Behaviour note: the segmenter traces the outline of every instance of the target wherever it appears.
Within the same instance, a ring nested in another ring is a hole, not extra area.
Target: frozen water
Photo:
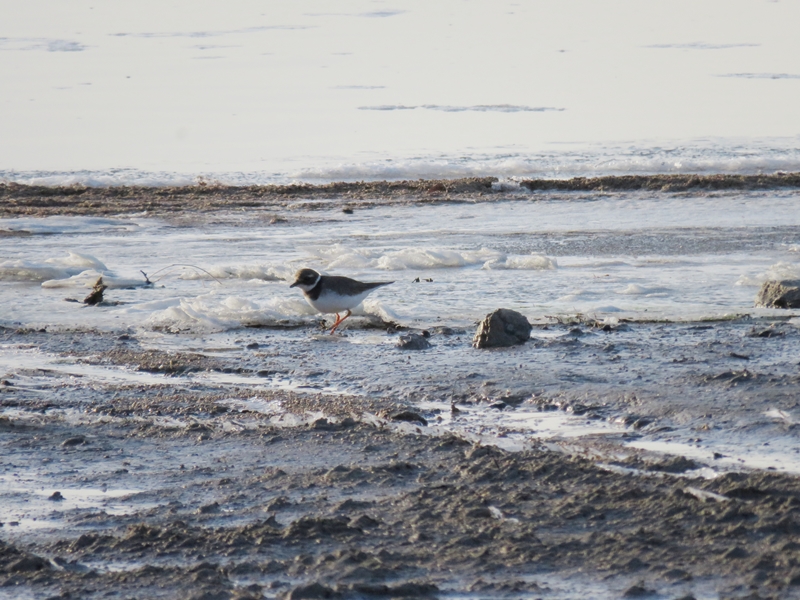
[[[5,75],[0,117],[0,170],[0,179],[50,184],[82,182],[92,185],[192,183],[198,175],[236,184],[306,180],[373,179],[488,175],[516,177],[655,172],[750,172],[800,169],[796,107],[800,43],[793,24],[800,21],[800,7],[794,2],[705,1],[701,7],[687,1],[619,2],[610,7],[590,1],[534,3],[446,0],[433,4],[416,0],[402,2],[402,8],[366,0],[342,0],[333,12],[323,0],[270,4],[249,0],[191,8],[142,0],[136,6],[45,0],[35,3],[6,3],[0,10],[0,64]]]

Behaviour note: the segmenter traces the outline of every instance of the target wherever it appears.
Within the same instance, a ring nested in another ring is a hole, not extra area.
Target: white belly
[[[373,290],[369,290],[357,296],[343,296],[333,293],[321,294],[317,300],[312,300],[306,296],[306,299],[311,306],[320,313],[342,313],[359,305],[369,294]]]

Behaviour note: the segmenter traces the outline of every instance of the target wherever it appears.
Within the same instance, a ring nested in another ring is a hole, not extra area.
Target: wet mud
[[[229,186],[211,181],[199,181],[197,185],[176,187],[121,186],[117,187],[57,186],[39,186],[0,182],[0,218],[19,216],[43,217],[53,215],[114,215],[138,213],[161,217],[187,217],[187,212],[195,216],[223,211],[250,211],[250,216],[274,224],[282,223],[286,219],[271,212],[290,209],[305,210],[323,209],[341,205],[344,213],[351,214],[354,208],[393,204],[496,201],[519,197],[519,192],[683,192],[698,193],[789,189],[800,190],[800,173],[777,173],[757,175],[639,175],[589,178],[524,180],[512,185],[503,184],[495,177],[487,177],[439,180],[357,182],[338,182],[320,185],[300,184],[252,186]]]
[[[585,576],[605,580],[610,598],[634,594],[636,586],[663,597],[681,597],[712,584],[726,597],[792,597],[800,584],[800,482],[794,477],[769,473],[729,474],[711,481],[683,479],[668,465],[655,465],[651,476],[615,472],[586,459],[543,449],[514,453],[469,443],[456,437],[425,436],[411,430],[397,431],[384,422],[366,423],[358,417],[337,421],[320,418],[295,427],[276,427],[251,414],[209,411],[200,394],[194,414],[204,425],[163,430],[115,421],[68,425],[53,417],[3,429],[4,460],[20,468],[30,460],[58,462],[64,471],[59,494],[69,500],[71,484],[149,489],[122,498],[126,514],[109,514],[102,509],[65,511],[65,529],[14,536],[12,523],[5,523],[0,555],[0,590],[45,598],[155,597],[226,598],[445,597],[456,593],[461,597],[563,597],[565,579]],[[145,396],[130,415],[185,415]],[[64,445],[79,435],[86,443]],[[224,423],[248,421],[231,430]]]
[[[503,403],[496,410],[513,412],[528,406],[608,419],[630,419],[616,434],[571,445],[533,439],[514,453],[436,428],[441,413],[389,392],[346,395],[299,393],[191,378],[199,374],[258,377],[254,360],[143,348],[133,336],[4,330],[4,341],[34,345],[82,365],[128,370],[161,378],[155,384],[82,382],[74,378],[33,386],[33,372],[6,373],[0,384],[0,470],[3,511],[0,532],[0,597],[61,598],[525,598],[537,597],[800,598],[800,476],[761,470],[721,470],[712,478],[701,475],[702,460],[634,451],[621,442],[687,421],[700,437],[703,425],[733,430],[739,425],[725,422],[723,406],[740,415],[744,405],[763,402],[791,411],[797,375],[759,366],[755,348],[766,343],[775,352],[798,336],[793,327],[777,322],[691,325],[706,353],[685,351],[686,362],[675,362],[683,387],[675,396],[649,394],[645,385],[617,395],[559,390],[531,395],[488,387],[454,401],[454,419],[489,403]],[[616,331],[571,323],[549,325],[564,334],[511,350],[486,351],[496,358],[549,346],[614,345],[605,357],[635,353],[634,334],[659,325],[619,325]],[[727,354],[726,333],[751,360],[727,358],[737,365],[721,370],[712,356]],[[446,338],[469,344],[469,334],[448,331]],[[691,392],[717,398],[716,404],[692,401]],[[263,363],[269,344],[249,350]],[[445,388],[469,381],[456,372]],[[431,341],[442,344],[443,332],[432,332]],[[717,328],[715,345],[705,338]]]

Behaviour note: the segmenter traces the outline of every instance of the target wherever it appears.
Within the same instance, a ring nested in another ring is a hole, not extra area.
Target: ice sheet
[[[708,0],[699,11],[694,3],[662,0],[645,4],[627,0],[608,6],[589,1],[532,3],[446,0],[434,4],[415,0],[377,10],[369,0],[343,0],[333,13],[323,0],[285,4],[243,0],[194,8],[143,0],[134,6],[45,0],[5,5],[0,11],[0,64],[6,74],[0,119],[0,138],[14,141],[0,146],[0,179],[49,184],[187,184],[201,177],[237,183],[495,175],[502,177],[549,176],[644,172],[748,172],[800,169],[796,107],[799,43],[793,24],[800,20],[797,3]]]

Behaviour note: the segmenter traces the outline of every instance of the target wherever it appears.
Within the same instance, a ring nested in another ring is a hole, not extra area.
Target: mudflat
[[[221,598],[532,597],[787,598],[800,596],[800,478],[766,471],[729,472],[710,479],[686,474],[698,466],[686,458],[628,454],[624,459],[585,450],[572,452],[542,442],[515,453],[431,430],[415,406],[381,397],[331,396],[199,384],[187,375],[207,371],[236,372],[228,364],[198,355],[129,349],[115,336],[47,333],[49,347],[80,358],[83,365],[118,363],[138,372],[171,375],[164,385],[146,386],[123,382],[83,387],[73,382],[48,395],[6,378],[0,386],[3,508],[24,518],[4,519],[0,533],[0,597],[65,598]],[[4,330],[5,341],[38,343],[45,333]],[[14,504],[33,488],[39,494],[36,503]]]

